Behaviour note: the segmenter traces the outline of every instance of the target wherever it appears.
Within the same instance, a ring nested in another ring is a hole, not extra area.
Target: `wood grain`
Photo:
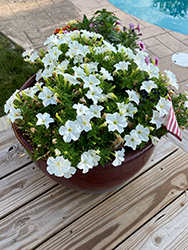
[[[12,127],[8,127],[8,129],[6,130],[0,131],[0,151],[4,149],[8,148],[17,143],[18,141],[12,129]]]
[[[56,185],[56,183],[48,177],[46,176],[32,163],[20,170],[1,180],[0,183],[0,204],[1,202],[0,211],[0,218],[15,210],[21,206],[38,196],[47,190],[48,190]]]
[[[186,193],[183,193],[180,197],[166,208],[154,218],[145,225],[139,230],[136,232],[128,239],[118,247],[114,249],[119,250],[123,250],[127,249],[132,250],[151,250],[149,249],[156,250],[162,249],[169,250],[179,250],[188,249],[188,215],[188,197]]]
[[[53,189],[29,204],[6,217],[1,222],[2,234],[5,249],[12,249],[23,248],[25,243],[32,248],[34,244],[39,244],[41,240],[44,240],[52,235],[79,217],[84,213],[91,209],[96,205],[101,202],[111,194],[94,195],[82,194],[72,190],[62,187],[58,187]],[[21,206],[33,198],[38,196],[48,188],[50,188],[51,183],[49,178],[41,177],[43,175],[37,168],[33,171],[33,163],[27,167],[20,170],[3,179],[1,183],[2,197],[1,202],[3,206],[1,211],[3,216]],[[173,152],[176,148],[170,143],[162,142],[163,148],[166,150],[155,150],[153,156],[145,167],[145,170],[152,167],[152,165],[159,161],[168,154]],[[21,225],[17,233],[14,229],[14,224],[21,224]],[[31,211],[35,210],[33,214],[28,216],[27,211]],[[42,185],[48,182],[45,187]],[[30,229],[30,225],[35,225]],[[24,240],[22,243],[22,237],[23,236]],[[38,230],[35,232],[35,227]]]
[[[156,166],[145,173],[134,181],[85,215],[84,217],[79,219],[70,225],[40,246],[36,249],[50,249],[77,250],[90,249],[95,250],[112,249],[115,247],[141,226],[149,219],[167,205],[175,198],[181,194],[188,187],[188,162],[187,155],[180,150],[178,151]]]
[[[31,163],[31,160],[28,155],[26,155],[20,158],[21,155],[25,153],[25,151],[21,144],[19,142],[15,144],[14,144],[8,148],[4,149],[0,151],[0,179],[14,171],[19,168],[29,163]]]

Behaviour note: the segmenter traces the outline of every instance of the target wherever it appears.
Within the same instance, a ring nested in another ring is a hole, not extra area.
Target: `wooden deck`
[[[0,214],[1,218],[0,225],[0,250],[30,249],[71,250],[100,250],[104,249],[129,250],[161,250],[166,249],[173,250],[182,250],[188,249],[188,196],[186,192],[188,185],[188,157],[184,152],[165,139],[160,141],[147,165],[127,184],[122,188],[114,192],[99,194],[89,194],[81,193],[59,185],[44,175],[30,160],[27,156],[19,158],[19,154],[23,153],[23,149],[16,139],[12,131],[8,129],[9,130],[0,132],[0,203]]]

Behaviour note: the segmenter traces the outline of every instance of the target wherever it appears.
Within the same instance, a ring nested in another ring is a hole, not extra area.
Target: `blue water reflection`
[[[141,19],[148,22],[159,26],[170,30],[182,33],[188,35],[188,0],[109,0],[109,3],[110,2],[125,12]]]

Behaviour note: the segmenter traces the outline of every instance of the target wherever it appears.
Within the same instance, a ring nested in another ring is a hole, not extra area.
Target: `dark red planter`
[[[58,183],[66,186],[71,187],[77,190],[86,192],[99,193],[105,191],[110,191],[115,189],[123,185],[141,169],[146,163],[149,159],[153,152],[154,148],[153,144],[150,142],[148,142],[143,149],[134,151],[132,150],[126,152],[125,156],[125,160],[121,166],[115,167],[110,162],[105,164],[104,168],[100,165],[99,165],[88,171],[90,172],[83,174],[81,170],[77,169],[76,173],[72,177],[68,179],[61,177],[57,177],[48,173],[46,169],[47,165],[45,160],[39,160],[34,163],[48,176]],[[12,126],[16,136],[23,146],[29,150],[32,154],[32,148],[29,144],[26,139],[22,134],[20,130],[16,129],[13,123]],[[33,85],[35,82],[35,77],[33,76],[22,86],[22,90]]]

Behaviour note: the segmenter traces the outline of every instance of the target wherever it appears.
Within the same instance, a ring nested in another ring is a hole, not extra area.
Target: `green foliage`
[[[4,115],[3,107],[6,101],[9,97],[15,90],[20,88],[25,82],[25,81],[37,72],[39,68],[38,65],[32,65],[25,62],[22,56],[23,50],[24,52],[23,48],[17,45],[12,44],[8,38],[0,34],[0,91],[1,95],[0,102],[0,117]]]
[[[116,17],[114,13],[106,10],[107,9],[103,9],[95,12],[92,18],[88,19],[86,15],[84,14],[82,21],[73,23],[70,20],[70,25],[69,25],[65,27],[68,31],[76,29],[81,30],[81,29],[101,34],[104,38],[105,40],[115,45],[119,44],[120,43],[126,47],[128,47],[132,49],[133,50],[139,47],[137,43],[138,38],[141,34],[138,32],[136,32],[137,28],[133,29],[133,30],[129,28],[123,27],[120,29],[121,24],[120,22],[120,18]]]

